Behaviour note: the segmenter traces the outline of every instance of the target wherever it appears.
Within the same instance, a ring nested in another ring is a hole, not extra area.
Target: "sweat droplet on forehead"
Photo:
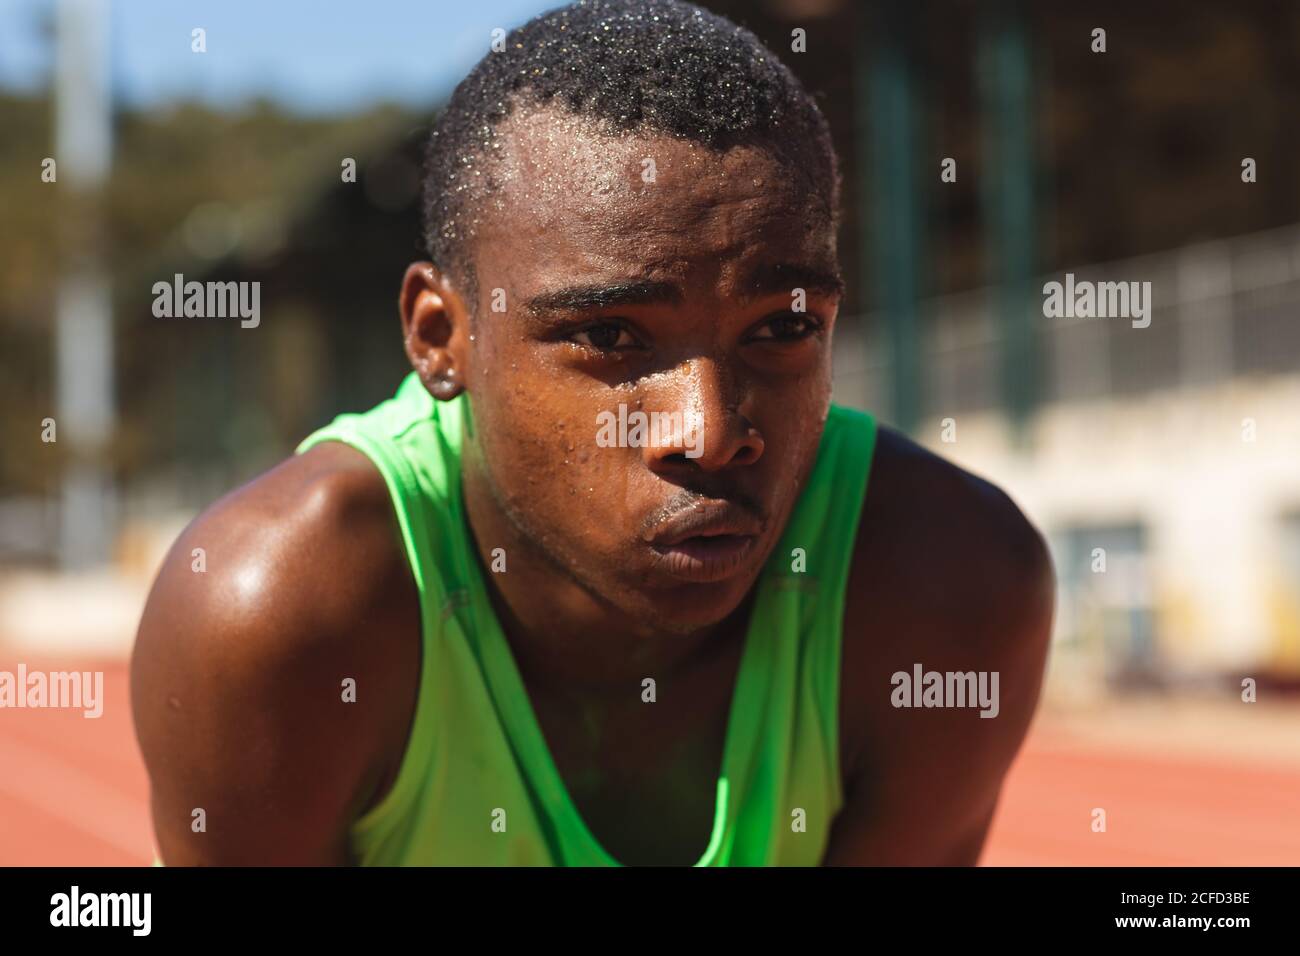
[[[789,176],[781,176],[780,160],[758,147],[738,146],[722,151],[663,134],[627,133],[605,123],[547,108],[518,112],[501,124],[502,148],[493,155],[488,176],[495,189],[486,206],[491,216],[481,216],[475,239],[506,233],[557,241],[561,231],[575,240],[627,254],[634,248],[648,262],[690,234],[702,237],[718,217],[743,218],[753,223],[791,216],[805,221],[820,205],[801,196]],[[723,230],[735,234],[744,231],[737,223]]]
[[[493,167],[492,181],[500,186],[505,200],[643,195],[661,182],[661,174],[689,181],[691,177],[708,176],[719,164],[719,155],[697,144],[660,135],[640,135],[621,131],[606,123],[550,109],[535,109],[515,114],[500,127],[504,140]],[[654,162],[655,178],[648,182],[642,175],[647,160]]]

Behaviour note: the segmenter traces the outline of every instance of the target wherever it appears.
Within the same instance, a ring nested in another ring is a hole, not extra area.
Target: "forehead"
[[[765,259],[833,269],[835,259],[834,230],[822,197],[811,194],[779,159],[761,147],[737,146],[722,152],[667,135],[622,133],[558,109],[519,110],[500,125],[498,151],[480,173],[489,176],[490,191],[479,210],[474,255],[481,269],[508,273],[517,284],[558,277],[661,274],[686,278],[691,271],[711,268],[723,277]]]

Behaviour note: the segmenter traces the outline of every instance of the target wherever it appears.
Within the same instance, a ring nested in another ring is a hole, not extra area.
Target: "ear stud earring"
[[[427,383],[430,393],[440,400],[449,400],[455,397],[461,390],[456,378],[455,369],[448,369]]]

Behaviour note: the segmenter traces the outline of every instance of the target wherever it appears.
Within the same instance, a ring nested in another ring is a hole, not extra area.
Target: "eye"
[[[821,322],[815,317],[799,313],[790,312],[774,316],[754,331],[750,338],[752,340],[784,342],[797,342],[816,334],[821,328]]]
[[[620,321],[605,321],[593,324],[571,335],[569,339],[577,344],[600,351],[615,351],[639,346],[639,342]]]

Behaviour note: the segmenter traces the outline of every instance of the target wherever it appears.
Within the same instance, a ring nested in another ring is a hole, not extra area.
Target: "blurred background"
[[[1059,582],[1058,613],[1043,707],[1008,781],[984,864],[1300,864],[1300,123],[1300,7],[1288,0],[1059,4],[922,0],[712,0],[703,5],[745,24],[773,48],[819,99],[836,139],[846,178],[841,254],[850,286],[835,340],[836,394],[1007,489],[1051,541]],[[3,0],[0,24],[0,668],[104,670],[107,701],[98,721],[68,711],[0,710],[0,864],[148,864],[152,851],[145,778],[131,728],[125,664],[148,585],[173,537],[204,505],[273,464],[339,411],[364,409],[392,393],[405,368],[394,301],[405,264],[419,257],[417,198],[419,149],[442,100],[503,30],[555,5],[544,0],[483,0],[476,4],[373,0],[364,5],[238,0]],[[179,273],[187,280],[260,281],[262,322],[154,319],[152,285]],[[1080,280],[1150,282],[1154,305],[1147,329],[1121,319],[1045,319],[1042,286],[1070,272]],[[1093,832],[1093,808],[1106,809],[1107,831]],[[805,30],[806,52],[792,52],[793,30]],[[345,159],[356,161],[356,183],[341,179]]]

